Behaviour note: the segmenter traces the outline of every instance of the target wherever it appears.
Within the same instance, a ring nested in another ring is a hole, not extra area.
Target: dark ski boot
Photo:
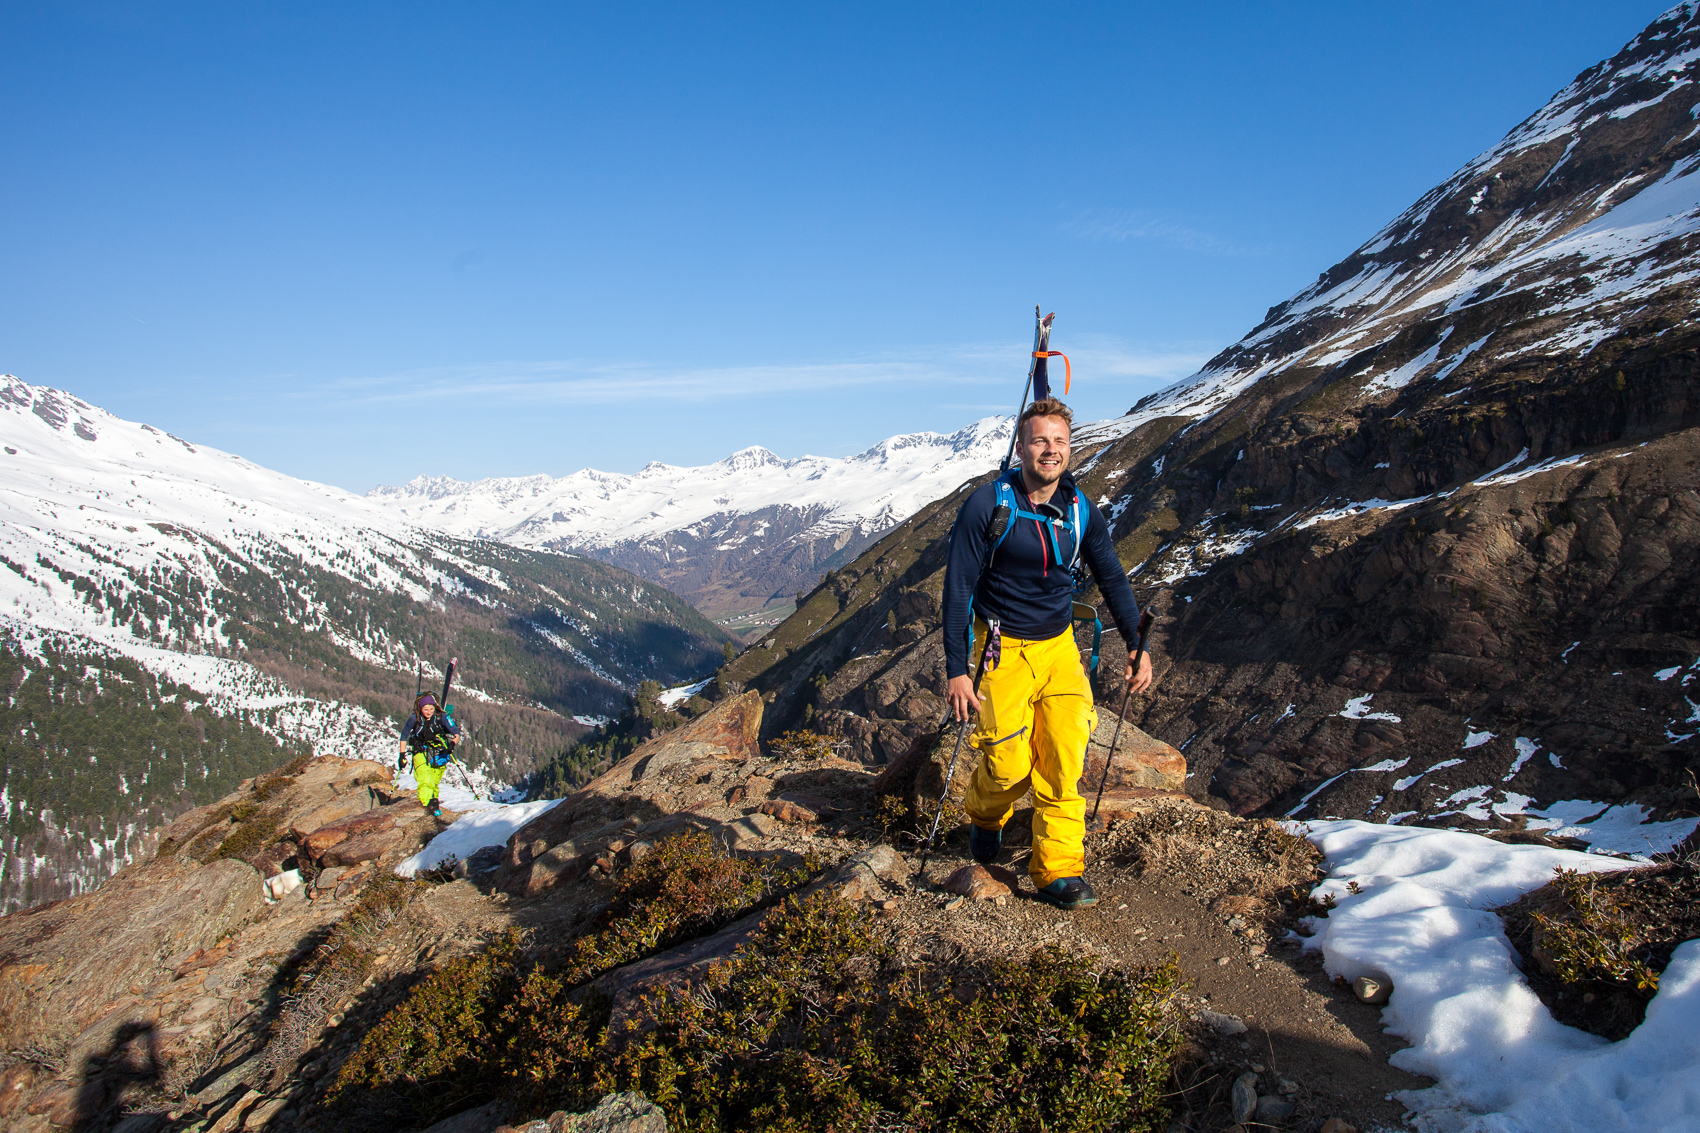
[[[982,865],[992,863],[999,854],[1001,847],[1001,828],[997,830],[988,830],[975,824],[969,823],[969,846],[974,860]]]
[[[1039,898],[1056,907],[1068,911],[1092,906],[1098,903],[1098,897],[1090,885],[1082,878],[1061,878],[1036,891]]]

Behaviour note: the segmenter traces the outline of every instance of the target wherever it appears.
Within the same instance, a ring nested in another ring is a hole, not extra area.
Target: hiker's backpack
[[[1007,538],[1016,520],[1031,520],[1038,525],[1054,562],[1061,567],[1064,559],[1057,532],[1059,528],[1070,536],[1071,546],[1067,561],[1077,599],[1085,588],[1085,573],[1079,556],[1089,518],[1088,505],[1084,494],[1077,486],[1071,506],[1058,517],[1024,509],[1020,505],[1022,494],[1015,489],[1015,478],[1021,474],[1019,468],[1000,476],[996,483],[996,508],[1004,508],[1011,521],[1005,523],[986,553],[981,578],[989,571],[998,549]],[[1102,624],[1097,609],[1091,605],[1077,600],[1073,602],[1072,621],[1091,620],[1094,626],[1089,671],[1095,672],[1099,663]],[[968,615],[969,656],[973,650],[973,592],[970,592]]]
[[[442,747],[432,746],[429,750],[428,760],[433,768],[446,767],[453,759],[453,747],[448,743],[455,725],[452,714],[453,705],[445,705],[441,715],[444,721],[442,729],[434,739],[441,741]]]
[[[446,728],[453,723],[452,718],[445,711],[437,720],[430,723],[420,720],[409,737],[409,744],[426,756],[427,763],[434,768],[445,768],[454,756],[448,741],[450,734]]]

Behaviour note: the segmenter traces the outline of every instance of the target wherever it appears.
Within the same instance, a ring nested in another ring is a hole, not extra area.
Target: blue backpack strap
[[[1082,491],[1077,486],[1073,504],[1071,508],[1074,546],[1068,569],[1072,571],[1079,560],[1087,524],[1086,500]]]
[[[1048,539],[1053,561],[1060,566],[1063,560],[1055,529],[1056,525],[1050,517],[1020,507],[1013,486],[1020,473],[1018,468],[997,480],[998,502],[1010,507],[1013,519],[1025,519],[1034,521],[1043,533],[1042,538]],[[1073,524],[1070,531],[1074,538],[1074,558],[1078,558],[1080,539],[1078,524]],[[1013,521],[999,540],[999,546],[1014,525]],[[1064,524],[1069,525],[1070,521],[1065,518]],[[1071,558],[1069,568],[1073,569]],[[994,545],[992,553],[997,551]]]
[[[1100,647],[1102,632],[1102,622],[1096,607],[1076,600],[1072,607],[1072,620],[1084,622],[1089,616],[1093,623],[1093,636],[1091,650],[1089,671],[1095,672],[1099,663]]]

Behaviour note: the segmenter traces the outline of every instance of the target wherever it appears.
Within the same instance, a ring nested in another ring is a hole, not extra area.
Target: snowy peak
[[[807,456],[785,459],[760,446],[750,446],[708,466],[678,467],[654,461],[630,476],[586,469],[561,477],[496,478],[467,484],[441,478],[418,478],[404,486],[375,489],[368,497],[409,522],[455,535],[494,538],[517,545],[594,555],[667,585],[701,604],[708,578],[743,577],[735,596],[722,595],[708,604],[757,608],[774,595],[789,594],[925,504],[995,466],[1009,440],[1010,418],[986,418],[952,434],[925,432],[895,436],[847,459]],[[747,569],[757,556],[776,551],[792,565],[773,575],[767,566],[750,578]]]
[[[1497,144],[1434,188],[1314,284],[1270,310],[1263,322],[1195,375],[1141,402],[1127,428],[1160,414],[1203,417],[1226,406],[1261,379],[1349,381],[1361,400],[1394,396],[1413,383],[1441,383],[1452,393],[1467,387],[1473,375],[1514,360],[1590,350],[1629,323],[1687,317],[1686,295],[1700,271],[1700,122],[1700,7],[1685,3],[1664,14],[1618,53],[1579,76]]]
[[[490,478],[466,484],[443,477],[419,477],[402,486],[374,488],[367,497],[418,524],[459,535],[483,535],[522,545],[583,549],[608,546],[684,528],[721,513],[745,514],[778,505],[825,509],[831,525],[861,526],[908,506],[906,514],[998,461],[1009,438],[1010,418],[986,418],[952,434],[925,432],[895,436],[847,459],[804,456],[787,460],[760,446],[750,446],[707,466],[679,467],[653,461],[631,476],[586,469],[561,477]]]
[[[711,468],[734,472],[740,472],[772,467],[784,468],[787,463],[762,446],[750,446],[715,464]]]

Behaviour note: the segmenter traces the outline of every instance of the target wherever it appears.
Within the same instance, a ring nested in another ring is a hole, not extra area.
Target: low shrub
[[[535,1099],[540,1091],[573,1105],[584,1101],[593,1078],[592,1037],[606,1021],[605,1005],[589,1015],[566,998],[567,984],[524,963],[517,934],[509,932],[478,955],[452,959],[426,977],[366,1038],[343,1066],[326,1100],[357,1123],[382,1125],[385,1114],[427,1124],[478,1101],[501,1095],[522,1102]]]
[[[231,817],[237,824],[207,857],[206,862],[233,858],[242,859],[272,843],[278,836],[278,829],[284,819],[283,809],[275,807],[263,809],[245,804],[236,809]]]
[[[690,1131],[894,1129],[925,1131],[1140,1130],[1163,1128],[1167,1118],[1162,1093],[1181,1039],[1172,1001],[1181,979],[1173,964],[1134,972],[1096,972],[1088,958],[1071,957],[1054,947],[1036,951],[1024,962],[1001,961],[984,966],[931,965],[906,971],[886,970],[887,952],[871,912],[822,893],[792,900],[732,962],[712,970],[705,993],[670,997],[655,1008],[656,1027],[613,1056],[606,1077],[609,1089],[639,1089],[666,1109],[671,1128]]]
[[[823,759],[834,755],[844,741],[836,736],[823,735],[810,730],[792,730],[784,733],[769,743],[770,753],[774,758],[784,760],[800,760]]]
[[[1583,874],[1560,870],[1550,883],[1499,910],[1508,937],[1522,955],[1530,985],[1559,1021],[1617,1041],[1639,1026],[1672,954],[1681,943],[1700,936],[1700,862],[1680,861],[1619,871]]]
[[[1546,958],[1546,966],[1563,982],[1603,981],[1630,984],[1649,998],[1657,989],[1659,974],[1633,952],[1640,939],[1634,927],[1609,895],[1601,893],[1597,877],[1560,869],[1551,884],[1562,904],[1561,910],[1551,915],[1536,911],[1530,915],[1536,926],[1535,949]]]
[[[719,926],[758,904],[770,882],[757,862],[728,855],[709,835],[701,831],[691,831],[666,839],[620,875],[618,894],[602,918],[602,928],[580,939],[566,968],[573,983],[582,983],[608,970]]]
[[[516,935],[502,936],[479,955],[452,960],[422,979],[344,1064],[325,1102],[338,1129],[392,1129],[424,1125],[485,1100],[501,1097],[526,1114],[587,1107],[606,1092],[636,1089],[659,1102],[678,1131],[903,1129],[916,1131],[1154,1129],[1165,1120],[1162,1091],[1181,1038],[1171,1003],[1180,978],[1173,965],[1135,972],[1096,972],[1089,960],[1046,949],[1021,962],[895,966],[885,921],[828,893],[788,897],[765,920],[755,938],[692,990],[653,993],[638,1014],[609,1035],[609,1003],[586,987],[601,971],[713,929],[817,866],[765,873],[698,834],[665,842],[624,876],[619,897],[558,973],[527,958]]]

